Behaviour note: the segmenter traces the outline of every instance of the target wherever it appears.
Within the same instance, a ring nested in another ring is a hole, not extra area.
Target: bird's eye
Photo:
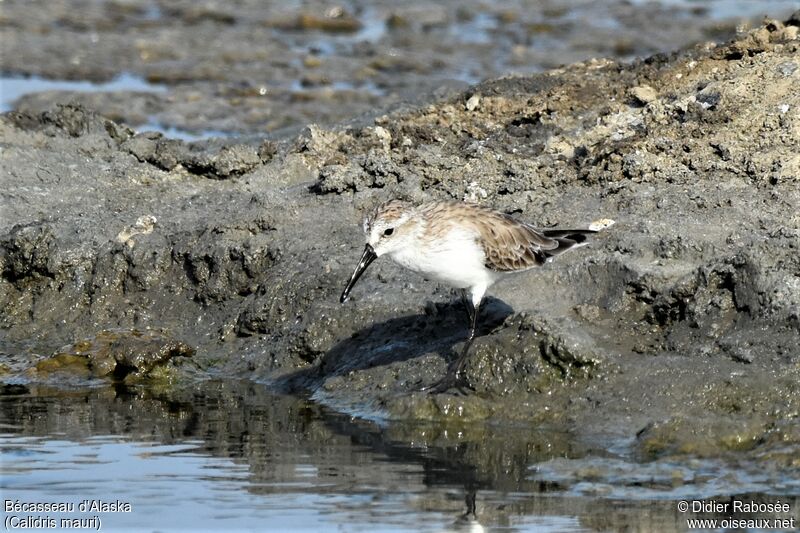
[[[384,236],[389,236],[393,234],[394,230],[394,228],[387,228],[383,233]]]

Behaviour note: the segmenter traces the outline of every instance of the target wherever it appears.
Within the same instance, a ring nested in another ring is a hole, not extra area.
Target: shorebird
[[[480,305],[488,288],[505,275],[521,272],[543,265],[568,250],[584,245],[590,236],[611,225],[613,221],[606,219],[594,222],[586,229],[538,229],[507,214],[474,204],[457,202],[431,202],[416,206],[404,201],[393,199],[381,204],[364,219],[363,228],[367,241],[362,255],[346,285],[340,299],[341,303],[346,302],[353,287],[367,268],[376,258],[387,255],[401,266],[460,289],[469,319],[469,335],[459,357],[449,366],[445,378],[433,387],[424,390],[442,392],[453,387],[470,387],[463,379],[463,369],[469,349],[475,338]]]

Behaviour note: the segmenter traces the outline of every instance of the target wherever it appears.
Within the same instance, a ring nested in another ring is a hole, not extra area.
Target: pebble
[[[642,104],[645,105],[657,99],[657,95],[656,90],[646,84],[641,86],[637,86],[632,88],[628,91],[629,95]]]
[[[475,111],[479,107],[480,103],[480,95],[474,93],[466,102],[465,107],[467,111]]]

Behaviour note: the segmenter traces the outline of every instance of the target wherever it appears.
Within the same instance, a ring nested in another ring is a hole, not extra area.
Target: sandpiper
[[[460,289],[468,313],[470,328],[466,343],[458,359],[450,366],[444,379],[429,390],[440,392],[456,386],[460,388],[465,386],[462,373],[468,351],[475,337],[480,304],[488,288],[504,275],[524,271],[543,265],[567,250],[584,245],[589,236],[611,225],[613,221],[605,219],[594,222],[586,229],[567,230],[561,229],[538,229],[501,212],[474,204],[457,202],[431,202],[416,206],[394,198],[380,205],[364,219],[363,228],[367,238],[365,249],[340,298],[341,303],[346,302],[354,285],[369,265],[378,257],[386,255],[402,266]]]

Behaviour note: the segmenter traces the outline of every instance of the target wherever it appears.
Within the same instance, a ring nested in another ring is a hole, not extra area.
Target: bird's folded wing
[[[481,236],[480,242],[485,254],[485,267],[500,272],[505,272],[525,270],[546,263],[548,256],[546,251],[553,250],[559,247],[559,242],[542,234],[534,228],[502,213],[492,212],[492,216],[482,217],[474,222],[476,228]]]

